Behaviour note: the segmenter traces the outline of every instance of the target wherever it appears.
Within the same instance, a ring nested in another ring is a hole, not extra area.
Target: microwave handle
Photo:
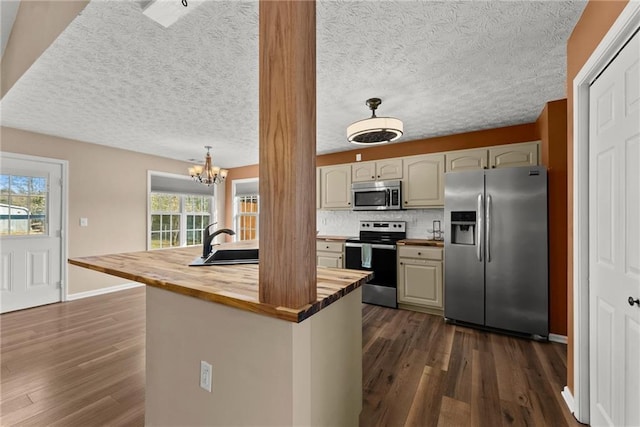
[[[386,192],[385,199],[385,204],[386,206],[390,206],[391,200],[391,191],[390,189],[386,189],[385,192]]]

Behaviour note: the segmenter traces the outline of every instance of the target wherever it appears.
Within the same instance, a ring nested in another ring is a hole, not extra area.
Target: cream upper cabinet
[[[321,201],[321,209],[347,209],[351,208],[351,164],[345,164],[332,166],[322,167],[320,171]]]
[[[403,164],[402,159],[398,158],[383,160],[376,162],[376,180],[385,180],[402,179],[403,175]]]
[[[453,172],[471,170],[477,170],[486,169],[488,164],[488,149],[474,149],[470,150],[462,150],[445,153],[446,164],[445,171],[448,172]]]
[[[384,180],[401,179],[403,172],[401,158],[393,158],[385,160],[352,163],[352,182],[362,182],[378,180]]]
[[[362,182],[371,181],[375,180],[376,170],[376,162],[371,161],[367,162],[356,162],[351,165],[352,175],[352,182]]]
[[[494,168],[508,167],[523,166],[538,165],[538,142],[528,142],[530,143],[516,144],[510,144],[499,146],[489,148],[489,167]]]
[[[424,208],[444,205],[444,178],[445,154],[430,154],[407,157],[403,158],[403,208]]]

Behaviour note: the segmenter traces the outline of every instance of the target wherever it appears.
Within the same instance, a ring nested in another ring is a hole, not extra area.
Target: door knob
[[[640,299],[633,299],[633,297],[631,296],[629,296],[628,301],[629,305],[634,306],[632,305],[637,304],[640,308]]]

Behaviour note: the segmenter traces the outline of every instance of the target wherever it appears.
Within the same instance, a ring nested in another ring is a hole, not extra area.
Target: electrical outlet
[[[204,361],[201,361],[200,370],[200,387],[208,392],[212,392],[212,365]]]

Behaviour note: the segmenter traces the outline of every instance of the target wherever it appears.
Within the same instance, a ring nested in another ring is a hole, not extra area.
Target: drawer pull
[[[421,252],[418,252],[419,257],[421,254],[422,256]]]

